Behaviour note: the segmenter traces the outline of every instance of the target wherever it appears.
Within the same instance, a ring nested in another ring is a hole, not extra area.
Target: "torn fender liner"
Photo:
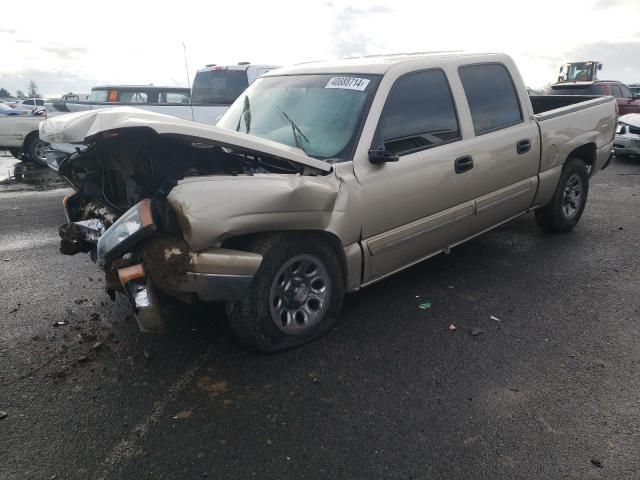
[[[119,129],[147,127],[161,135],[174,136],[188,138],[195,142],[218,145],[231,148],[239,148],[269,155],[291,161],[324,172],[329,172],[333,169],[329,163],[309,157],[300,149],[251,135],[181,119],[174,117],[131,107],[117,107],[113,108],[67,114],[50,118],[40,125],[40,138],[49,143],[82,143],[88,138],[103,132]]]

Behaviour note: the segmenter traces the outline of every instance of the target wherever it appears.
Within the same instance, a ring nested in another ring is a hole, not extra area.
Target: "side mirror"
[[[373,164],[381,164],[389,162],[395,162],[399,161],[399,156],[396,154],[387,150],[381,149],[373,149],[369,151],[369,161]]]

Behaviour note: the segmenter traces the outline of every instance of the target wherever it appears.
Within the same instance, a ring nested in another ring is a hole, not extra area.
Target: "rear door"
[[[463,166],[468,153],[462,135],[456,107],[446,73],[440,69],[430,69],[405,74],[396,79],[386,99],[371,149],[384,149],[399,155],[399,161],[377,165],[364,161],[354,163],[355,173],[360,185],[363,205],[361,218],[366,261],[365,282],[374,280],[445,248],[453,241],[468,235],[468,221],[474,213],[472,190],[474,171]],[[456,161],[462,166],[456,174]]]
[[[531,207],[536,190],[540,156],[540,139],[537,124],[530,117],[528,98],[518,92],[526,92],[523,84],[518,89],[507,67],[500,62],[459,66],[458,72],[465,94],[473,125],[474,137],[464,141],[473,159],[474,173],[472,190],[475,197],[476,214],[472,222],[473,233],[479,233]]]

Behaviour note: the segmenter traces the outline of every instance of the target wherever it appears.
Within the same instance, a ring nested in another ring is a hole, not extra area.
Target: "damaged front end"
[[[172,298],[188,303],[196,299],[207,301],[234,301],[246,291],[262,261],[262,256],[252,252],[224,248],[221,241],[191,241],[184,233],[186,223],[183,211],[177,211],[168,199],[171,191],[182,180],[192,177],[244,177],[264,174],[315,175],[326,173],[327,168],[317,169],[312,164],[303,164],[271,154],[260,154],[255,148],[235,147],[224,141],[189,134],[186,126],[175,127],[176,133],[161,135],[153,129],[135,124],[126,128],[112,128],[127,121],[102,122],[101,129],[94,126],[100,117],[93,112],[93,123],[86,127],[88,115],[74,117],[85,122],[84,134],[65,135],[65,124],[43,125],[40,137],[54,141],[76,143],[51,151],[47,163],[73,186],[75,193],[63,199],[67,223],[60,227],[60,251],[64,254],[88,253],[105,273],[107,294],[114,300],[116,293],[126,294],[131,303],[141,330],[149,332],[162,332],[166,308]],[[213,132],[210,136],[225,136],[213,127],[206,127]],[[158,115],[153,120],[163,120],[164,116]],[[144,117],[139,123],[150,120]]]

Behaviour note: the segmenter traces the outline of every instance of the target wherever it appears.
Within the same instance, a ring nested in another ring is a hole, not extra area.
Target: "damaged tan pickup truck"
[[[519,215],[535,209],[537,222],[548,231],[566,232],[576,225],[586,204],[589,179],[609,162],[616,124],[615,100],[610,97],[530,97],[511,58],[501,54],[424,54],[374,57],[301,65],[273,71],[253,83],[214,127],[131,108],[120,108],[71,114],[47,120],[41,127],[40,137],[51,144],[64,143],[48,154],[48,161],[76,190],[64,202],[68,223],[60,228],[62,254],[88,253],[106,273],[108,293],[126,293],[143,331],[162,331],[164,306],[170,301],[225,301],[232,330],[247,347],[266,352],[296,347],[325,333],[338,318],[344,295],[450,248]]]

